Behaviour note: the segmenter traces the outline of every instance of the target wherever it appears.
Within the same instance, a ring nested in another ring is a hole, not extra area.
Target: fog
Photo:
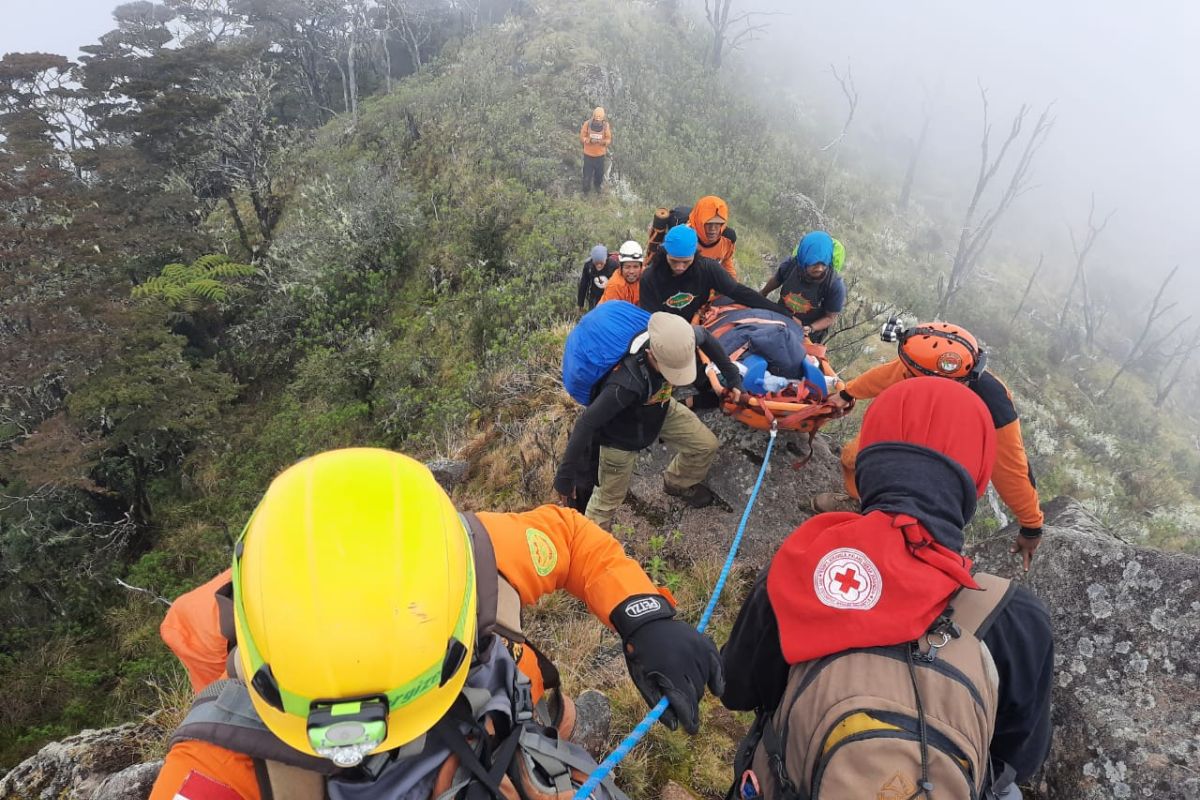
[[[1064,277],[1072,261],[1067,224],[1082,232],[1094,191],[1098,218],[1116,209],[1089,262],[1091,269],[1115,275],[1127,292],[1129,276],[1141,284],[1133,306],[1117,307],[1115,318],[1145,306],[1164,273],[1175,264],[1184,265],[1172,286],[1176,296],[1194,297],[1200,288],[1194,256],[1200,245],[1200,4],[1180,2],[1135,4],[1098,0],[1060,0],[1054,4],[1021,0],[987,4],[947,0],[788,2],[784,0],[735,0],[736,9],[780,12],[767,20],[770,30],[740,52],[751,65],[780,76],[780,99],[794,95],[807,102],[832,140],[840,129],[847,106],[829,65],[844,73],[849,64],[861,99],[846,141],[842,164],[864,167],[879,161],[891,163],[889,192],[897,192],[911,146],[920,129],[922,101],[928,96],[935,116],[912,195],[919,202],[960,214],[964,196],[974,187],[982,128],[981,84],[989,90],[994,154],[1021,102],[1032,104],[1027,132],[1046,103],[1054,102],[1055,129],[1033,164],[1035,190],[1021,198],[995,241],[1013,246],[1032,261],[1045,249],[1047,268]],[[1065,290],[1065,278],[1054,278],[1058,294]],[[1008,179],[1003,168],[994,184]]]
[[[888,165],[881,192],[896,192],[928,97],[934,119],[913,192],[916,201],[955,217],[974,181],[981,128],[980,83],[988,88],[995,138],[999,138],[1022,102],[1033,105],[1027,129],[1045,104],[1055,102],[1056,127],[1034,164],[1033,181],[1039,188],[1020,199],[996,240],[1031,260],[1045,250],[1047,269],[1057,276],[1044,290],[1059,290],[1072,259],[1066,225],[1082,230],[1093,191],[1099,216],[1117,210],[1096,248],[1091,266],[1099,273],[1137,275],[1146,285],[1137,300],[1143,305],[1166,269],[1182,263],[1174,294],[1191,297],[1200,293],[1200,272],[1193,265],[1200,241],[1200,3],[1131,3],[1106,0],[967,2],[960,0],[843,0],[823,3],[786,0],[734,0],[734,9],[773,12],[766,35],[743,48],[735,58],[779,77],[781,103],[800,98],[832,139],[841,126],[845,102],[828,66],[850,67],[860,96],[855,120],[843,145],[843,165],[865,169]],[[0,30],[0,51],[41,50],[72,55],[110,28],[112,0],[47,0],[37,4],[0,0],[7,22]],[[702,2],[692,0],[696,13],[702,15]]]

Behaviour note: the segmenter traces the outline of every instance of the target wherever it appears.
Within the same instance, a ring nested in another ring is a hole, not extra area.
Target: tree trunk
[[[912,188],[918,163],[926,143],[932,116],[926,115],[923,121],[922,127],[910,158],[902,186],[898,204],[901,209],[906,208],[909,202]]]

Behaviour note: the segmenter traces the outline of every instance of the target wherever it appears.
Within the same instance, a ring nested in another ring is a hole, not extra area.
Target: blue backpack
[[[591,402],[596,385],[628,353],[632,340],[647,329],[651,313],[625,301],[613,300],[602,303],[583,316],[567,338],[563,354],[562,373],[564,388],[579,403],[586,406]]]

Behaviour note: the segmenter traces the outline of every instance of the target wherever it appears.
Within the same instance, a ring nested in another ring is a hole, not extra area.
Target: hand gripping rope
[[[697,631],[704,632],[707,628],[731,570],[752,509],[755,503],[768,467],[777,434],[777,424],[773,422],[769,435],[769,442],[755,483],[744,510],[734,538],[712,594],[697,626]],[[572,800],[585,800],[648,733],[667,708],[668,700],[664,695],[624,740],[601,762],[575,794]]]

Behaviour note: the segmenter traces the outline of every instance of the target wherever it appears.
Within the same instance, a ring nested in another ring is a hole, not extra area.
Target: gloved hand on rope
[[[699,701],[706,685],[715,696],[720,696],[725,687],[719,652],[711,639],[683,621],[673,619],[676,611],[665,598],[657,594],[633,595],[617,606],[610,615],[611,622],[621,637],[629,674],[648,705],[652,707],[665,695],[669,704],[661,718],[662,723],[674,731],[681,722],[686,732],[695,735],[699,728]]]

